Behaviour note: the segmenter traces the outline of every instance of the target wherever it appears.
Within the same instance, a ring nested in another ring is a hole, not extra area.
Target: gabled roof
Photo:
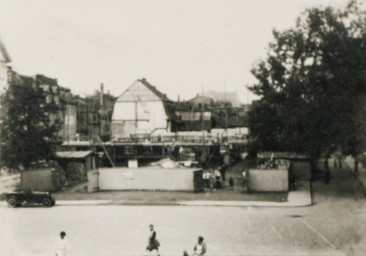
[[[121,95],[117,97],[116,101],[117,105],[120,102],[141,101],[160,101],[164,102],[169,100],[166,95],[161,92],[143,78],[144,79],[139,79],[137,80],[124,91]]]
[[[11,59],[6,49],[4,44],[2,42],[0,37],[0,61],[3,62],[7,63],[11,62]]]
[[[157,89],[156,87],[152,85],[144,78],[140,79],[137,80],[142,83],[144,85],[149,89],[162,100],[165,101],[169,101],[168,97]]]

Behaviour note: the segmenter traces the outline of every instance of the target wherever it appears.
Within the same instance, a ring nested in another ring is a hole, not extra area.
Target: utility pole
[[[203,149],[204,147],[205,140],[204,131],[205,131],[204,126],[204,109],[203,94],[203,84],[201,87],[201,96],[202,94],[201,101],[201,115],[202,123],[201,121],[202,135],[202,139]]]

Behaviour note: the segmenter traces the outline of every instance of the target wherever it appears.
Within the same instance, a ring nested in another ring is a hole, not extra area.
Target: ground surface
[[[11,231],[1,238],[3,255],[52,255],[55,237],[62,230],[66,231],[73,248],[73,255],[86,256],[96,255],[100,256],[109,255],[143,255],[147,240],[149,223],[154,223],[161,245],[161,255],[182,255],[182,251],[186,249],[191,252],[197,236],[201,235],[205,237],[208,245],[209,255],[220,255],[224,256],[239,255],[342,255],[330,239],[320,233],[316,220],[303,215],[300,209],[295,210],[216,207],[132,206],[104,206],[68,207],[64,206],[45,209],[31,207],[27,208],[12,209],[0,208],[2,219],[6,216],[7,222],[2,224],[1,230],[7,229]]]
[[[58,206],[51,208],[26,207],[13,209],[0,206],[0,255],[18,256],[27,255],[53,255],[54,240],[61,230],[66,230],[73,248],[73,254],[82,256],[143,255],[148,233],[148,224],[154,223],[161,243],[161,256],[182,255],[182,250],[187,250],[191,255],[193,246],[198,235],[204,236],[208,245],[208,256],[263,255],[294,255],[298,256],[313,255],[347,255],[364,256],[366,251],[366,206],[364,189],[349,169],[331,169],[331,180],[328,185],[321,181],[312,182],[314,206],[308,207],[284,208],[224,207],[151,206]]]
[[[188,192],[150,191],[103,191],[90,193],[72,192],[68,190],[56,193],[54,193],[56,200],[113,200],[111,201],[127,200],[132,203],[133,201],[137,204],[161,204],[179,201],[196,200],[212,200],[219,201],[223,200],[238,201],[263,201],[282,202],[287,200],[287,193],[246,193],[242,188],[238,187],[233,190],[225,189],[213,190],[209,189],[203,192],[195,193]]]

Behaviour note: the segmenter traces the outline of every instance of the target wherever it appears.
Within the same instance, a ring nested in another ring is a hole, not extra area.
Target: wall
[[[97,170],[87,171],[88,183],[88,192],[93,192],[98,190],[99,189],[98,180],[98,175],[99,175]]]
[[[105,168],[99,169],[99,175],[98,184],[100,190],[160,190],[183,191],[194,191],[194,173],[201,170],[197,169],[179,168],[172,168],[166,169],[149,167],[151,168]]]
[[[258,192],[281,192],[289,190],[289,179],[288,170],[266,169],[267,170],[251,169],[250,168],[248,178],[248,187],[249,191]]]
[[[64,140],[67,140],[75,138],[77,125],[76,114],[76,107],[75,105],[67,104],[65,113],[64,122],[63,132]]]
[[[164,107],[162,101],[152,101],[148,102],[116,102],[112,118],[112,137],[115,138],[126,137],[130,137],[130,134],[137,133],[151,133],[154,129],[159,128],[167,128],[167,118]],[[135,114],[137,109],[137,115]],[[137,121],[137,128],[136,126]]]
[[[35,171],[26,171],[21,173],[21,187],[23,190],[32,189],[36,191],[50,191],[54,190],[53,184],[52,181],[52,171],[50,170],[37,170]]]

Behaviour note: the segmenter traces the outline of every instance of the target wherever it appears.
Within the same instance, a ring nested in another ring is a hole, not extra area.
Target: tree
[[[360,108],[364,103],[366,92],[366,13],[360,9],[360,5],[355,1],[351,1],[344,9],[335,9],[331,7],[307,9],[297,21],[294,28],[283,32],[273,31],[274,41],[270,43],[267,58],[255,64],[251,72],[256,78],[258,82],[249,88],[262,98],[254,104],[249,114],[249,123],[253,147],[258,150],[275,150],[306,151],[315,156],[322,154],[328,154],[340,149],[345,153],[356,155],[365,148],[365,133],[364,118],[360,113]]]
[[[57,133],[60,128],[60,121],[50,119],[51,114],[56,112],[57,107],[53,104],[47,104],[45,96],[41,88],[35,87],[31,79],[27,78],[11,82],[10,86],[6,92],[2,105],[4,112],[1,118],[1,159],[3,163],[12,168],[17,168],[21,165],[27,168],[31,162],[52,158],[55,152],[56,146],[58,144]]]

